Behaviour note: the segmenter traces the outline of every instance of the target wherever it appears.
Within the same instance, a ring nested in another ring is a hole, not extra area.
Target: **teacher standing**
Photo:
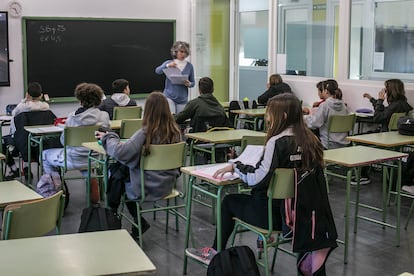
[[[166,97],[167,98],[171,113],[177,114],[183,110],[185,106],[188,101],[188,88],[194,87],[195,83],[194,76],[194,70],[193,65],[185,59],[190,55],[190,45],[186,42],[182,41],[178,41],[173,44],[171,48],[171,52],[172,60],[168,60],[164,62],[154,70],[158,74],[164,74],[164,69],[173,67],[178,68],[182,75],[188,75],[188,79],[181,84],[173,84],[169,78],[166,78],[165,83],[165,87],[163,92]]]

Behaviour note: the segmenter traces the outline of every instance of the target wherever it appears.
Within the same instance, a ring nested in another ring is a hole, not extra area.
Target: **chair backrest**
[[[191,132],[203,132],[208,130],[214,127],[232,127],[232,126],[226,114],[224,112],[223,114],[214,116],[198,116],[193,123]]]
[[[56,115],[50,110],[44,110],[40,111],[38,110],[36,111],[32,111],[24,112],[20,113],[14,117],[14,122],[16,129],[14,136],[14,140],[17,148],[21,154],[24,161],[28,161],[28,137],[29,133],[24,129],[24,126],[45,125],[53,124],[55,119],[56,119]],[[35,150],[32,154],[32,156],[37,156],[37,149],[31,148]]]
[[[169,170],[179,168],[184,165],[186,142],[180,142],[178,143],[170,144],[166,144],[156,145],[154,144],[150,146],[150,154],[145,157],[142,153],[141,157],[140,166],[142,171],[149,170]]]
[[[36,237],[45,235],[55,228],[58,234],[60,233],[60,226],[64,208],[64,199],[63,191],[59,191],[59,192],[50,197],[27,202],[12,204],[6,206],[3,216],[2,239],[5,240],[12,239]]]
[[[69,146],[82,146],[82,143],[87,142],[92,142],[96,141],[95,135],[95,131],[99,130],[100,126],[98,125],[91,125],[89,126],[80,126],[70,127],[66,126],[64,129],[64,147]]]
[[[123,119],[121,122],[120,134],[120,138],[123,139],[127,139],[131,137],[135,132],[141,128],[142,128],[142,119]]]
[[[329,149],[330,133],[347,133],[350,135],[354,134],[353,133],[354,127],[356,120],[356,114],[354,113],[349,113],[351,114],[343,115],[333,115],[329,116],[328,121],[328,147]]]
[[[85,126],[67,127],[67,125],[64,129],[64,140],[63,144],[64,150],[64,171],[68,170],[67,169],[67,147],[70,146],[74,147],[78,147],[82,146],[82,143],[87,142],[95,142],[96,140],[95,135],[95,131],[96,131],[101,127],[98,125],[91,125],[89,126]]]
[[[268,194],[269,198],[278,199],[294,198],[295,174],[295,170],[291,168],[278,168],[274,171],[268,190]]]
[[[241,142],[241,150],[243,150],[245,149],[247,145],[264,145],[266,137],[264,136],[243,136]]]
[[[113,110],[113,120],[132,119],[140,119],[142,114],[142,107],[140,106],[115,106]]]
[[[388,129],[389,131],[393,131],[398,130],[398,128],[397,123],[399,118],[406,115],[406,113],[393,113],[391,117],[388,125]]]

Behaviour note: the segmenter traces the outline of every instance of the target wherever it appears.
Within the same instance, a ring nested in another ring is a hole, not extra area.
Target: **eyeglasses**
[[[184,50],[180,50],[177,52],[186,53],[186,51]]]

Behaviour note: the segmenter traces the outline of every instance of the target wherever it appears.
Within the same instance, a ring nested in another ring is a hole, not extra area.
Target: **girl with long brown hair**
[[[214,177],[220,177],[225,173],[230,172],[238,175],[252,189],[250,194],[230,194],[223,199],[222,210],[222,244],[224,249],[234,227],[234,216],[250,224],[267,229],[268,225],[268,207],[267,191],[275,168],[296,168],[300,183],[297,188],[295,206],[297,223],[289,225],[293,231],[293,251],[300,253],[301,257],[298,262],[298,272],[307,275],[325,275],[324,265],[327,257],[331,250],[337,246],[336,242],[337,234],[327,195],[326,186],[323,170],[323,149],[320,142],[304,123],[300,101],[292,93],[285,93],[274,97],[269,100],[265,118],[268,125],[268,129],[264,151],[262,158],[255,166],[247,165],[237,161],[216,172]],[[213,257],[217,248],[217,236],[212,247],[199,249],[190,248],[186,249],[187,254],[207,264]],[[282,216],[281,211],[284,201],[274,199],[273,204],[273,229],[282,230]],[[310,229],[311,219],[318,219],[315,229]],[[315,261],[312,257],[317,255],[321,251],[323,256]],[[312,263],[309,267],[304,265],[308,265],[309,255]]]
[[[130,181],[125,183],[125,189],[128,199],[133,200],[139,199],[141,195],[140,166],[140,157],[142,152],[146,155],[150,155],[150,144],[169,144],[176,143],[181,141],[181,133],[169,109],[168,103],[164,95],[159,92],[152,92],[146,100],[144,110],[143,123],[142,128],[137,131],[134,135],[126,141],[121,141],[118,135],[113,132],[96,132],[96,137],[101,140],[104,148],[108,155],[129,168]],[[179,170],[175,169],[162,172],[158,171],[145,171],[145,192],[145,201],[156,201],[168,195],[172,189],[174,181],[180,174]],[[132,216],[137,220],[135,202],[127,202],[127,206]],[[143,234],[149,228],[149,224],[141,216],[142,230]],[[132,231],[133,236],[138,237],[137,229],[133,226]],[[116,209],[119,206],[109,206]]]

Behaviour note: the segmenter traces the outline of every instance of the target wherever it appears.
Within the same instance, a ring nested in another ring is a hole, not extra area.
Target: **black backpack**
[[[398,119],[397,124],[399,134],[403,135],[414,136],[414,118],[407,116],[403,116]]]
[[[119,217],[115,212],[110,209],[97,206],[90,206],[92,207],[85,208],[82,212],[81,218],[81,222],[79,228],[79,233],[85,232],[89,232],[111,230],[121,229],[121,221]]]
[[[207,276],[260,276],[259,270],[256,261],[255,256],[252,250],[247,246],[235,246],[221,251],[214,256],[209,265],[207,271]]]

